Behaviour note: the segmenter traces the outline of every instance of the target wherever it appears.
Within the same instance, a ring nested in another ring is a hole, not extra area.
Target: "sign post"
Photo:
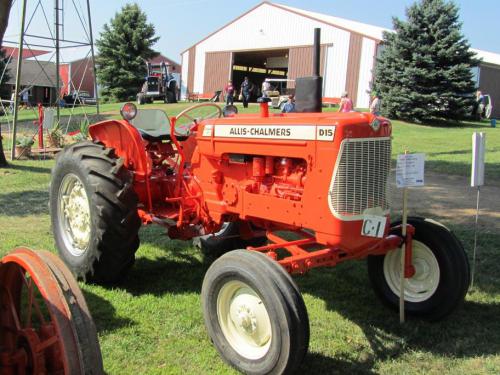
[[[476,260],[477,238],[479,210],[480,194],[480,187],[484,185],[484,172],[485,168],[484,164],[485,160],[485,148],[486,134],[481,132],[474,132],[472,136],[472,159],[471,182],[471,187],[477,187],[476,206],[476,210],[474,234],[474,238],[473,261],[471,275],[471,287],[474,287],[474,281]]]
[[[408,187],[424,186],[424,176],[425,154],[421,153],[414,154],[410,154],[405,150],[405,154],[398,155],[396,171],[396,184],[398,188],[403,188],[403,201],[402,224],[402,235],[406,240],[407,231],[407,222],[408,210],[407,206],[408,196]],[[404,241],[401,247],[400,293],[399,303],[400,319],[400,323],[404,323],[405,319],[404,299],[405,283],[405,270],[406,248],[406,241]]]

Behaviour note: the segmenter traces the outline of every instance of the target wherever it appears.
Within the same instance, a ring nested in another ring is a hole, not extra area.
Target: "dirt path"
[[[425,214],[443,218],[461,225],[474,225],[476,206],[476,188],[470,188],[470,177],[449,175],[426,172],[425,177],[425,186],[410,189],[409,198],[410,215],[421,215]],[[488,180],[486,186],[481,187],[480,206],[480,226],[489,230],[500,230],[500,181]],[[396,212],[402,208],[402,189],[395,188],[395,177],[391,174],[389,192],[391,199],[391,208]]]

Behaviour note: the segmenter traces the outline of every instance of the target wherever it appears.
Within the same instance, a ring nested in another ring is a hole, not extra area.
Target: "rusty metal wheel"
[[[0,262],[0,373],[17,374],[103,374],[102,361],[95,330],[82,294],[67,268],[52,255],[44,252],[40,254],[21,247],[6,256]],[[85,346],[93,346],[91,351]]]

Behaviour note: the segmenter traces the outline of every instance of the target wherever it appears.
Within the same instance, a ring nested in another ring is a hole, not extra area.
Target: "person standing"
[[[234,103],[234,97],[235,89],[231,79],[230,79],[224,88],[224,91],[226,99],[226,105],[233,105]]]
[[[243,108],[248,108],[248,101],[249,103],[251,93],[253,89],[253,84],[249,81],[248,77],[245,77],[243,82],[241,85],[241,91],[243,103]]]
[[[289,95],[288,98],[287,103],[284,104],[282,111],[282,113],[291,113],[296,111],[295,108],[295,104],[294,97],[293,95]]]
[[[268,79],[267,78],[263,81],[262,86],[262,97],[268,97],[268,93],[267,92],[271,90],[271,85]]]
[[[372,100],[370,106],[370,113],[371,113],[377,116],[380,116],[381,112],[381,101],[377,93],[372,93]]]
[[[339,110],[338,112],[349,112],[353,111],[353,104],[352,100],[348,97],[348,93],[346,91],[342,93]]]

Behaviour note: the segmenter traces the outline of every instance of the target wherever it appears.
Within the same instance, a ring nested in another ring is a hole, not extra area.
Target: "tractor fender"
[[[140,134],[137,129],[125,120],[107,120],[94,124],[89,127],[89,133],[93,141],[104,144],[108,148],[113,148],[117,156],[123,159],[124,165],[128,170],[133,170],[136,177],[146,178],[150,175],[152,166],[145,150],[145,144]]]

